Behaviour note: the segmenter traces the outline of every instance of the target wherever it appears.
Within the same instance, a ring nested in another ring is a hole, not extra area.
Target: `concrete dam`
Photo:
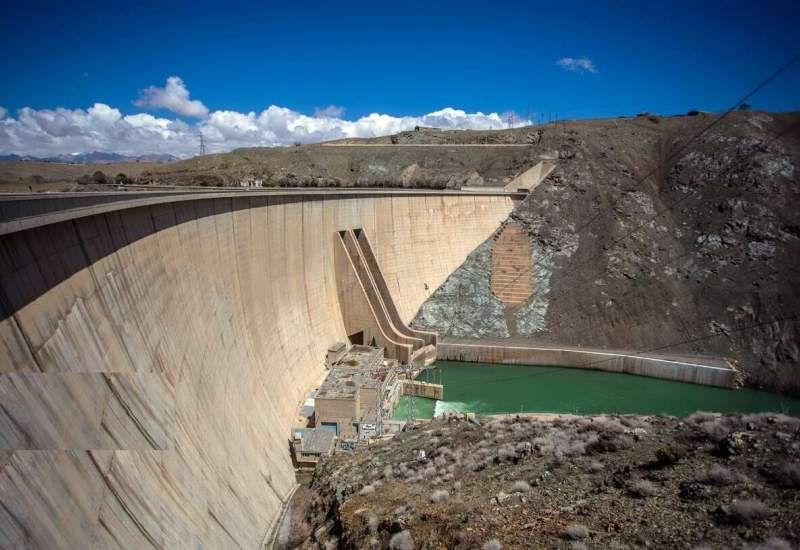
[[[1,200],[0,253],[2,316],[0,326],[0,547],[54,548],[256,548],[261,545],[296,482],[287,447],[292,418],[307,392],[322,380],[326,348],[347,337],[335,275],[335,246],[341,230],[364,229],[402,322],[409,323],[425,299],[504,221],[514,206],[514,195],[504,192],[306,191],[95,193],[11,197]]]

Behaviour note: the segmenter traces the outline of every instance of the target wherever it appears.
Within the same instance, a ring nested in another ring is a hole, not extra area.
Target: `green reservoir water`
[[[434,369],[424,371],[418,379],[444,384],[444,401],[403,397],[395,410],[395,419],[406,419],[409,403],[413,402],[415,418],[429,418],[447,411],[470,412],[489,414],[524,412],[549,412],[587,414],[608,413],[633,414],[664,414],[684,416],[699,410],[713,412],[781,412],[800,416],[800,400],[754,389],[727,389],[669,381],[632,375],[560,367],[486,364],[451,362],[437,362]]]

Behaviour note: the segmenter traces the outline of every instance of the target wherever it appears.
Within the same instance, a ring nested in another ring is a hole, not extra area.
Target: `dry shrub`
[[[632,448],[634,445],[634,440],[629,436],[621,434],[609,433],[604,433],[599,436],[598,440],[593,442],[587,446],[587,452],[590,454],[597,452],[617,452],[623,450]]]
[[[773,478],[779,486],[790,488],[800,488],[800,464],[787,462],[780,465],[773,474]]]
[[[413,507],[410,505],[407,504],[396,507],[394,510],[394,515],[397,516],[402,516],[408,514],[409,514],[413,511]]]
[[[686,456],[688,450],[683,445],[675,444],[668,444],[658,448],[655,452],[656,459],[655,462],[655,466],[662,468],[674,465]]]
[[[604,469],[604,466],[602,462],[596,461],[593,460],[587,464],[586,469],[591,473],[598,473]]]
[[[763,542],[754,546],[754,550],[793,550],[792,544],[788,541],[782,538],[778,537],[771,537]]]
[[[574,523],[567,526],[562,533],[562,537],[573,540],[580,540],[584,539],[588,537],[590,533],[588,528],[581,524]]]
[[[545,436],[534,439],[533,445],[541,455],[550,456],[557,461],[561,461],[566,457],[582,456],[599,441],[598,435],[594,431],[578,432],[572,429],[556,430],[550,432]]]
[[[629,489],[632,495],[640,498],[644,498],[648,497],[653,496],[657,493],[656,487],[650,482],[646,480],[639,480],[632,483]]]
[[[525,493],[530,492],[531,488],[530,484],[523,480],[519,480],[514,482],[511,488],[511,493]]]
[[[431,502],[438,503],[443,503],[449,501],[449,493],[445,490],[436,490],[431,494],[430,498]]]
[[[410,530],[403,530],[392,536],[390,540],[389,547],[392,550],[415,550],[415,544],[412,536]]]
[[[710,413],[708,412],[698,411],[685,418],[686,423],[692,425],[696,426],[702,423],[718,418],[719,416],[718,414]]]
[[[488,466],[485,460],[473,457],[471,457],[465,465],[468,469],[474,472],[478,472],[483,470]]]
[[[770,515],[769,509],[763,502],[756,500],[741,500],[735,502],[727,508],[727,513],[728,519],[734,523],[749,525],[759,520],[764,519]]]
[[[769,429],[779,425],[782,430],[796,431],[800,428],[800,418],[778,413],[767,412],[748,415],[741,417],[744,423],[756,429]]]
[[[398,472],[400,477],[405,479],[409,479],[414,476],[415,473],[413,469],[408,467],[405,463],[401,463],[398,468]]]
[[[632,429],[639,429],[643,428],[647,425],[644,421],[637,417],[633,416],[624,416],[619,419],[620,423],[627,428]]]
[[[628,430],[620,421],[614,418],[604,417],[599,417],[594,419],[593,418],[592,429],[600,433],[623,433]]]
[[[502,548],[502,544],[496,539],[492,539],[488,541],[482,546],[483,550],[501,550]]]
[[[742,430],[745,427],[742,419],[734,416],[723,416],[697,412],[686,418],[686,423],[694,429],[694,435],[697,440],[710,440],[714,442],[719,442],[723,440],[733,432]]]
[[[374,514],[370,514],[367,520],[367,525],[369,532],[373,535],[377,534],[378,530],[379,522],[378,517]]]
[[[519,457],[525,457],[531,455],[533,448],[531,443],[527,441],[518,443],[515,447],[515,451]]]
[[[732,471],[718,464],[713,464],[707,471],[702,474],[698,480],[702,483],[707,484],[721,486],[730,485],[734,483],[736,479],[736,477]]]

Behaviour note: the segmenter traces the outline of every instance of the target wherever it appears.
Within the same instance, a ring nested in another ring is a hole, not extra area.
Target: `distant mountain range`
[[[167,163],[179,160],[176,156],[168,154],[153,154],[134,156],[130,156],[113,153],[99,152],[71,154],[67,154],[50,157],[36,157],[28,155],[18,155],[14,154],[0,155],[0,161],[31,161],[76,164],[107,164],[127,162],[138,162]]]

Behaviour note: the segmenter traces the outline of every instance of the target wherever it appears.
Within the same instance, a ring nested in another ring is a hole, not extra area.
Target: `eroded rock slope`
[[[516,337],[532,342],[647,350],[658,347],[668,351],[723,355],[737,360],[748,376],[748,383],[797,392],[800,388],[800,325],[794,317],[800,309],[797,268],[800,264],[800,139],[798,114],[734,113],[706,132],[700,132],[714,120],[711,115],[665,118],[658,117],[567,123],[535,146],[559,151],[559,167],[512,213],[509,222],[524,226],[532,242],[533,294],[521,307],[505,308],[489,290],[492,239],[477,249],[420,309],[414,324],[458,337]]]

